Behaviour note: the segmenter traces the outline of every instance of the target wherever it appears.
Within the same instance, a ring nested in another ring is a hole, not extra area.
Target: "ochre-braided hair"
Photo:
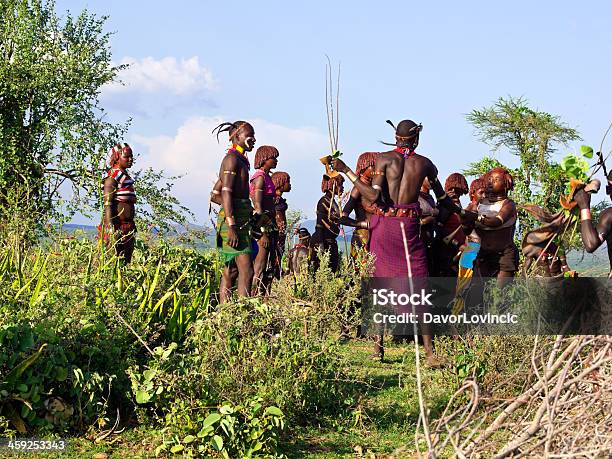
[[[110,168],[113,168],[119,160],[120,156],[123,151],[131,151],[131,147],[126,143],[116,143],[111,149],[109,163]]]
[[[256,170],[262,167],[266,161],[273,158],[276,158],[280,155],[276,147],[264,145],[257,148],[254,160],[254,166]]]
[[[368,167],[374,167],[375,165],[376,157],[377,153],[373,152],[366,152],[361,154],[358,158],[357,162],[356,171],[357,175],[361,175],[366,171]]]
[[[506,190],[509,191],[514,188],[514,183],[512,175],[503,167],[495,167],[485,174],[483,177],[485,184],[488,180],[489,176],[495,173],[503,174],[506,186]]]
[[[459,189],[462,195],[467,194],[469,190],[466,178],[462,174],[458,173],[454,173],[449,175],[445,182],[444,189],[445,191],[449,191],[451,188],[455,188]]]
[[[286,172],[280,171],[279,171],[272,173],[271,178],[275,186],[276,190],[284,188],[284,187],[290,180],[290,175]]]
[[[321,188],[323,193],[334,190],[334,192],[337,192],[338,188],[344,182],[344,178],[340,175],[334,177],[330,177],[324,173]]]
[[[216,137],[219,141],[219,135],[223,132],[228,132],[230,141],[232,141],[235,136],[245,127],[252,127],[249,122],[239,120],[234,122],[225,122],[220,124],[213,129],[212,133],[215,134],[216,130]]]
[[[470,185],[469,192],[469,196],[471,200],[473,200],[475,196],[477,191],[480,189],[484,189],[486,185],[486,183],[483,177],[485,176],[482,176],[472,181]]]

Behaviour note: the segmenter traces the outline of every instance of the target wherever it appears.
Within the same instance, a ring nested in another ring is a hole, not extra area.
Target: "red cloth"
[[[412,277],[428,277],[426,248],[420,237],[420,223],[419,218],[411,217],[393,217],[378,215],[373,215],[370,222],[370,251],[375,257],[373,277],[399,277],[404,278],[408,277],[408,268],[405,255],[405,250],[402,233],[401,223],[403,223],[409,255]],[[420,208],[418,202],[406,205],[400,207],[414,209],[420,214]]]

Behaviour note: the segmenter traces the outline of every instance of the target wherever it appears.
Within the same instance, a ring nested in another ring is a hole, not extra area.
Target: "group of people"
[[[371,253],[374,261],[372,276],[386,278],[463,277],[468,276],[495,277],[501,287],[516,274],[519,263],[519,251],[513,240],[517,219],[517,205],[508,195],[515,185],[511,174],[503,168],[494,168],[468,185],[464,175],[452,173],[442,185],[438,178],[438,170],[430,159],[416,152],[422,127],[411,120],[404,120],[396,125],[389,121],[395,132],[395,140],[385,152],[369,152],[359,155],[355,172],[340,159],[328,158],[331,166],[323,177],[321,188],[323,195],[317,204],[315,232],[311,235],[304,227],[299,230],[299,241],[288,253],[290,270],[298,270],[301,261],[308,260],[310,269],[317,269],[319,264],[318,252],[328,251],[330,268],[335,272],[339,266],[338,235],[342,226],[354,227],[350,252],[355,257],[361,249]],[[231,145],[222,159],[218,178],[211,193],[211,201],[221,206],[217,220],[217,243],[224,265],[220,289],[220,302],[229,300],[234,282],[239,296],[264,295],[269,293],[273,279],[281,276],[281,259],[285,251],[287,203],[282,195],[291,190],[290,175],[285,172],[270,172],[278,166],[279,150],[272,146],[260,146],[253,158],[253,173],[247,154],[255,148],[255,127],[244,121],[221,123],[212,133],[227,133]],[[105,240],[114,233],[117,252],[127,263],[131,259],[136,228],[134,222],[136,195],[133,181],[127,172],[134,160],[130,145],[124,143],[113,146],[107,177],[103,180],[104,222],[100,229]],[[592,225],[590,211],[590,194],[579,188],[573,196],[580,209],[582,237],[587,251],[592,252],[606,240],[612,268],[612,207],[604,211],[597,226]],[[345,180],[342,173],[352,185],[348,200],[341,208]],[[423,336],[428,358],[433,358],[431,337]],[[564,258],[557,258],[560,271],[568,270]],[[608,178],[607,194],[612,196],[612,172]],[[462,208],[460,197],[468,194],[469,204]],[[382,341],[378,350],[382,356]]]

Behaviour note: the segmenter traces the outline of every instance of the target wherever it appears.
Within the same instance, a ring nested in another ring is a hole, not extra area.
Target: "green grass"
[[[373,347],[371,342],[352,341],[344,346],[343,352],[350,363],[347,373],[351,379],[346,383],[355,385],[359,396],[356,406],[348,409],[343,421],[322,420],[320,427],[308,427],[295,430],[289,442],[284,445],[284,451],[290,458],[324,458],[355,457],[355,447],[360,447],[364,454],[368,451],[378,455],[389,454],[402,446],[406,446],[406,457],[410,457],[414,447],[414,433],[419,411],[413,343],[386,344],[385,362],[370,359]],[[424,368],[422,372],[422,383],[429,410],[433,419],[440,414],[455,389],[454,379],[448,370],[431,370]],[[421,346],[421,358],[424,353]]]

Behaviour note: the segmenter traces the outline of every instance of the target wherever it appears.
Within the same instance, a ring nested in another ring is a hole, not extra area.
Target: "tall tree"
[[[127,124],[114,124],[108,121],[99,99],[102,86],[116,80],[122,66],[113,66],[108,34],[103,29],[107,17],[98,17],[85,11],[74,17],[68,13],[62,20],[56,15],[54,0],[0,0],[0,190],[5,192],[18,187],[27,188],[27,195],[35,201],[38,212],[43,216],[58,219],[60,210],[64,215],[96,209],[100,202],[100,184],[108,151],[113,144],[122,141],[127,129]],[[139,184],[147,196],[155,198],[144,203],[150,217],[161,217],[162,224],[169,219],[184,220],[186,210],[169,192],[173,181],[166,181],[158,187],[158,180],[164,182],[162,174],[145,171]],[[66,201],[62,198],[67,184],[72,185],[72,197]]]
[[[546,207],[557,207],[559,194],[563,191],[563,173],[558,164],[551,160],[551,155],[559,144],[566,145],[571,141],[580,139],[578,132],[564,123],[558,117],[548,113],[531,109],[524,98],[502,97],[492,106],[473,111],[467,115],[467,119],[475,128],[480,139],[491,146],[495,150],[504,147],[512,154],[520,159],[520,167],[514,171],[518,175],[517,186],[514,195],[523,202],[533,201]]]

